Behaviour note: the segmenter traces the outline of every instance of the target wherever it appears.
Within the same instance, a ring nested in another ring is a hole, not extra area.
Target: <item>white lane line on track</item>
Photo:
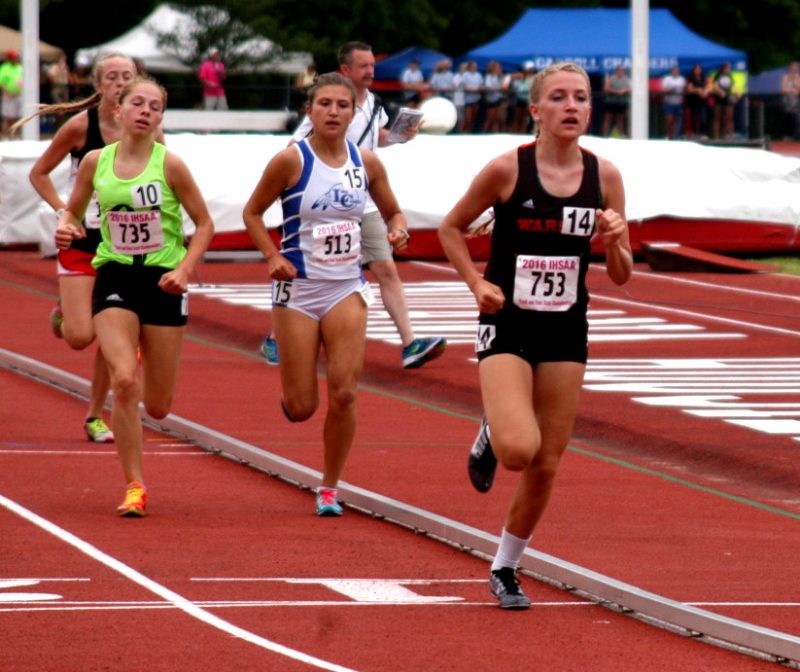
[[[718,290],[722,290],[738,294],[749,295],[782,300],[786,300],[792,302],[800,302],[800,296],[791,294],[779,293],[732,286],[728,285],[690,279],[662,273],[654,273],[643,271],[634,271],[634,275],[643,276],[649,279],[654,279],[673,283]],[[798,280],[797,276],[785,274],[780,274],[780,277]],[[591,265],[596,270],[601,270],[605,272],[602,266]]]
[[[733,325],[739,328],[746,328],[791,336],[800,337],[800,331],[780,328],[762,324],[722,317],[695,311],[660,305],[653,303],[646,303],[646,309],[688,316],[693,318]],[[634,299],[625,299],[605,294],[600,291],[594,291],[593,296],[598,299],[624,305],[633,306],[641,309],[645,304],[641,301]]]
[[[23,577],[17,578],[11,577],[0,579],[0,587],[2,583],[8,581],[32,581],[37,583],[44,582],[91,582],[91,578],[85,577]]]
[[[0,455],[8,454],[13,455],[43,455],[62,456],[67,455],[74,456],[78,455],[107,456],[116,456],[119,454],[115,451],[83,450],[41,450],[25,449],[21,450],[7,449],[0,449]],[[145,449],[145,454],[149,457],[158,457],[163,456],[167,457],[178,456],[205,457],[213,456],[213,454],[202,451],[160,451],[152,452]]]
[[[651,279],[711,289],[723,290],[735,293],[779,299],[795,302],[800,302],[800,292],[796,295],[744,288],[696,280],[680,277],[666,273],[662,273],[634,270],[633,274]],[[414,265],[438,271],[457,275],[457,271],[449,265],[442,266],[434,263],[428,262],[410,261]],[[592,271],[606,274],[605,265],[597,263],[591,263],[589,267]],[[783,278],[798,280],[796,276],[785,274],[776,274]]]
[[[206,611],[201,607],[95,547],[91,544],[0,494],[0,505],[38,527],[161,598],[171,605],[204,623],[262,648],[321,669],[343,672],[354,672],[353,670],[320,659],[261,637]]]
[[[189,581],[198,582],[270,582],[293,583],[309,583],[314,584],[342,580],[336,577],[318,578],[274,577],[191,577]],[[347,581],[361,581],[375,583],[383,583],[417,585],[450,584],[475,583],[481,584],[486,583],[486,579],[438,579],[410,578],[388,579],[364,578],[351,578]]]
[[[0,608],[0,613],[35,612],[114,611],[139,610],[162,610],[180,608],[177,604],[158,602],[61,602],[44,606],[29,606],[30,602],[21,602],[19,607],[7,606]],[[301,608],[338,607],[382,607],[386,606],[399,607],[407,606],[418,608],[419,604],[415,602],[375,603],[368,603],[337,601],[246,601],[194,601],[193,605],[206,609],[245,608]],[[427,603],[425,606],[473,607],[477,606],[497,608],[497,601],[452,602]],[[536,609],[547,607],[599,607],[593,602],[543,602],[535,601]],[[329,669],[346,669],[344,668],[325,668]]]
[[[445,336],[451,345],[474,344],[477,326],[477,312],[473,297],[464,283],[449,281],[430,283],[408,283],[404,285],[411,320],[415,325],[415,332],[421,336]],[[679,341],[745,338],[745,333],[708,333],[705,327],[689,324],[672,323],[660,317],[628,316],[621,309],[601,310],[593,307],[588,311],[589,331],[589,342],[618,342]],[[272,308],[266,287],[253,290],[244,285],[225,285],[226,293],[212,292],[208,286],[190,285],[189,293],[224,302],[257,307]],[[394,345],[401,345],[397,330],[388,313],[377,302],[369,310],[366,338]],[[379,286],[374,282],[371,289],[376,296],[380,296]],[[646,309],[640,301],[636,307]]]
[[[29,602],[21,600],[17,602],[8,602],[0,609],[0,613],[51,611],[83,611],[158,610],[182,608],[178,604],[152,601],[61,601],[57,604],[39,605],[33,606]],[[215,600],[213,601],[195,601],[190,603],[196,606],[209,609],[273,607],[362,607],[405,606],[420,607],[417,602],[372,603],[344,601],[309,600],[301,601],[255,600]],[[800,602],[718,602],[701,601],[697,602],[685,602],[685,604],[698,607],[791,608],[800,608]],[[588,601],[542,601],[534,600],[534,605],[537,609],[544,607],[559,608],[584,607],[600,607],[596,603]],[[496,600],[486,601],[443,602],[426,604],[426,606],[445,607],[484,606],[497,608]]]

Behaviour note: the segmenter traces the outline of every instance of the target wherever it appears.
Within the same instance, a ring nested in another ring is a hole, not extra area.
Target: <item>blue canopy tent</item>
[[[554,62],[569,61],[579,64],[592,74],[611,72],[619,64],[631,67],[631,9],[587,8],[542,9],[527,9],[510,29],[493,41],[471,50],[457,60],[478,61],[479,67],[484,68],[489,61],[499,61],[506,70],[518,70],[525,61],[533,61],[538,70]],[[649,9],[650,35],[650,75],[666,74],[676,63],[686,72],[697,62],[707,71],[716,69],[722,62],[730,62],[733,70],[747,70],[747,53],[720,45],[695,34],[674,17],[668,9]]]
[[[426,80],[429,79],[436,65],[444,59],[453,60],[448,55],[431,49],[415,47],[410,47],[378,61],[375,68],[375,80],[399,80],[403,72],[412,60],[417,60]]]
[[[789,67],[785,66],[778,68],[765,71],[755,76],[751,76],[749,79],[748,93],[753,94],[762,95],[769,94],[777,94],[781,93],[782,80],[785,74],[788,73]]]

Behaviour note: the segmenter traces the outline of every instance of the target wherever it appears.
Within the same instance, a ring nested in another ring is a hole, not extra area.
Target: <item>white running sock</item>
[[[499,546],[495,557],[491,567],[492,571],[505,567],[510,567],[516,570],[523,555],[532,537],[526,539],[518,537],[510,533],[503,529]]]

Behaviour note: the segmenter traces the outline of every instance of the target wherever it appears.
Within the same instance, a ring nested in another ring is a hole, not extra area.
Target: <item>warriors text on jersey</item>
[[[360,277],[361,239],[360,223],[366,199],[368,182],[359,149],[347,140],[348,160],[340,167],[329,166],[316,157],[307,139],[293,145],[301,156],[302,171],[298,182],[284,191],[281,196],[283,215],[281,252],[297,269],[299,278],[335,280]]]

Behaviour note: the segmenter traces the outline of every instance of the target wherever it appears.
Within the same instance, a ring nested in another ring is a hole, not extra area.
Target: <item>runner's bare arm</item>
[[[483,279],[472,260],[464,236],[466,229],[477,220],[496,202],[506,200],[510,195],[517,178],[516,152],[508,152],[493,160],[479,172],[464,195],[445,217],[438,231],[440,241],[446,255],[475,296],[479,309],[483,312],[495,312],[501,308],[505,300],[501,289]]]
[[[295,147],[290,146],[275,155],[268,164],[253,192],[245,205],[243,212],[244,223],[249,235],[268,263],[268,272],[273,279],[287,280],[296,277],[296,268],[283,257],[269,235],[263,221],[263,216],[269,206],[279,198],[284,189],[297,182],[300,176],[301,166],[299,155]]]
[[[629,230],[625,214],[625,197],[624,186],[620,172],[610,161],[600,159],[600,178],[605,201],[603,210],[598,210],[596,214],[597,220],[597,229],[606,250],[606,266],[609,277],[618,285],[624,284],[631,277],[633,266],[633,256],[630,243]]]

